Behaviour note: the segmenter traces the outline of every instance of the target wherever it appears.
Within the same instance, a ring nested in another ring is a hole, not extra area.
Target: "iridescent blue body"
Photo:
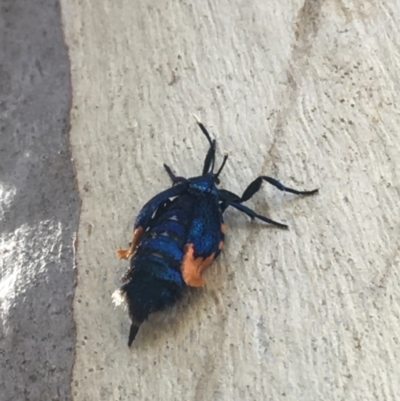
[[[227,190],[218,189],[219,176],[227,159],[227,155],[218,171],[214,173],[216,141],[211,139],[203,124],[198,121],[198,124],[208,140],[210,145],[204,162],[203,175],[187,179],[174,175],[169,167],[164,165],[173,183],[172,187],[158,194],[145,204],[135,220],[132,243],[129,249],[116,251],[119,258],[130,258],[130,267],[123,279],[125,283],[118,292],[127,304],[131,322],[131,326],[128,345],[131,345],[143,321],[153,312],[160,311],[175,304],[181,297],[186,286],[198,287],[205,283],[201,276],[202,271],[211,264],[220,253],[224,243],[225,229],[222,213],[230,206],[243,212],[253,219],[256,218],[282,228],[287,228],[287,226],[260,215],[242,204],[249,199],[260,189],[262,181],[267,181],[281,190],[303,195],[311,195],[319,190],[299,191],[285,187],[281,183],[270,177],[260,176],[250,184],[241,197]]]

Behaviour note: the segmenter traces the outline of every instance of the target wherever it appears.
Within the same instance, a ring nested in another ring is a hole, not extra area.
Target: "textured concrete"
[[[60,12],[57,1],[32,1],[12,0],[1,2],[0,9],[0,264],[0,353],[1,357],[0,380],[0,399],[4,401],[69,400],[75,336],[75,330],[72,314],[72,302],[74,279],[73,236],[77,229],[79,204],[75,186],[67,136],[69,127],[70,89],[69,66],[66,48],[63,42]]]
[[[396,400],[400,398],[399,347],[399,180],[396,164],[399,159],[399,104],[400,8],[371,1],[240,2],[216,1],[194,3],[154,1],[60,1],[71,65],[73,96],[70,139],[82,204],[78,237],[78,273],[74,307],[77,336],[71,394],[74,400],[301,400]],[[169,183],[161,164],[164,160],[183,176],[198,174],[206,144],[190,115],[195,111],[219,139],[220,155],[226,150],[231,157],[222,177],[222,185],[239,193],[257,174],[270,174],[297,188],[321,187],[320,196],[299,200],[266,186],[248,205],[290,226],[288,233],[250,222],[236,211],[227,211],[228,239],[222,258],[206,273],[207,287],[193,292],[167,319],[153,318],[143,326],[131,351],[126,346],[129,323],[125,311],[113,307],[110,298],[127,263],[115,261],[114,249],[130,241],[131,221],[143,203]],[[66,349],[72,337],[54,320],[53,338],[65,367],[65,381],[72,353]],[[12,385],[35,392],[35,385],[28,386],[29,375],[21,376],[13,359],[14,368],[7,371],[7,395]],[[20,242],[16,225],[9,234],[11,249],[24,255],[36,241]],[[50,282],[45,290],[16,287],[15,297],[30,294],[48,301],[54,285]],[[51,198],[60,208],[73,191],[67,184],[65,195],[57,191],[63,180],[52,183]],[[28,308],[18,309],[22,315],[8,330],[25,324],[37,308],[31,295]],[[26,327],[19,335],[19,345],[46,352],[46,346],[36,347]],[[6,198],[27,209],[32,204],[7,188]],[[38,368],[42,389],[55,378]],[[60,110],[59,92],[43,110]],[[37,253],[28,259],[37,265],[26,269],[32,276],[41,259]],[[40,243],[43,249],[55,239],[50,230]],[[49,333],[47,316],[43,316],[43,336]],[[42,232],[43,225],[33,225],[32,236]],[[14,222],[23,220],[26,213],[15,213]],[[64,280],[71,285],[71,269]],[[62,307],[68,309],[70,300],[66,298]],[[7,342],[6,354],[10,356],[11,344]],[[16,266],[17,255],[7,266]],[[51,178],[55,168],[45,170]],[[60,216],[49,206],[51,216]]]

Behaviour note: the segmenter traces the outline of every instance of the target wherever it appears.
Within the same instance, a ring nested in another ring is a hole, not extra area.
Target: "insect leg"
[[[176,176],[172,171],[172,170],[169,166],[164,163],[163,165],[168,174],[168,175],[173,183],[175,185],[182,182],[185,182],[186,180],[185,178],[180,176]]]
[[[228,201],[241,202],[241,197],[238,195],[230,191],[223,189],[218,189],[218,195],[220,200],[223,201]]]
[[[218,189],[218,194],[220,202],[219,207],[220,205],[221,212],[224,212],[227,208],[229,206],[229,202],[236,202],[240,203],[241,201],[241,197],[237,195],[230,191],[223,189]]]
[[[222,207],[224,211],[227,207],[231,206],[235,208],[249,216],[252,220],[256,218],[265,222],[276,226],[284,229],[288,229],[288,226],[284,224],[275,221],[271,219],[261,215],[257,214],[256,212],[249,208],[239,203],[238,203],[231,201],[225,201],[227,202],[223,202]]]
[[[260,176],[254,180],[246,189],[243,193],[240,202],[244,202],[250,199],[254,194],[260,190],[261,186],[263,180],[269,183],[277,188],[281,191],[292,193],[294,194],[307,196],[312,195],[318,192],[318,189],[313,190],[309,191],[300,191],[295,189],[289,188],[285,186],[277,180],[273,178],[266,176]]]

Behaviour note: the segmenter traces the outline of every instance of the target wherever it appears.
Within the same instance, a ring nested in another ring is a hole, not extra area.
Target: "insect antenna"
[[[207,130],[202,123],[197,115],[193,114],[194,117],[197,123],[204,134],[208,140],[210,144],[210,145],[212,148],[215,144],[213,140],[211,138]]]
[[[220,173],[221,173],[225,165],[228,158],[228,154],[224,154],[224,158],[222,163],[217,172],[215,175],[216,181],[219,182],[219,178],[218,178]]]
[[[212,173],[214,169],[215,163],[216,143],[216,139],[212,140],[207,130],[198,117],[194,114],[196,121],[203,133],[206,137],[210,145],[210,147],[207,153],[204,163],[203,170],[203,174],[201,175],[205,175],[211,172]]]

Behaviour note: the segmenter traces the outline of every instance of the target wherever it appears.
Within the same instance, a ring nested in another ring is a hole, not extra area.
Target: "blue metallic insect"
[[[129,249],[117,249],[117,258],[122,259],[130,259],[130,267],[122,279],[125,284],[112,295],[115,303],[125,302],[128,308],[131,324],[128,342],[130,347],[141,325],[151,313],[162,310],[175,304],[181,297],[186,286],[199,287],[206,283],[200,274],[218,257],[223,247],[226,228],[223,219],[223,212],[231,206],[248,215],[252,220],[256,218],[265,222],[284,229],[289,228],[285,225],[258,214],[242,204],[258,192],[264,180],[282,191],[300,195],[312,195],[318,192],[318,188],[311,191],[300,191],[286,187],[278,181],[268,176],[260,176],[254,180],[240,196],[226,190],[216,188],[220,182],[219,176],[229,156],[225,155],[221,165],[216,174],[214,170],[216,150],[216,139],[212,140],[204,125],[197,119],[197,123],[209,142],[209,148],[204,161],[202,175],[188,179],[175,175],[169,166],[163,164],[173,184],[170,188],[158,194],[145,204],[139,213],[134,224],[133,237]]]

